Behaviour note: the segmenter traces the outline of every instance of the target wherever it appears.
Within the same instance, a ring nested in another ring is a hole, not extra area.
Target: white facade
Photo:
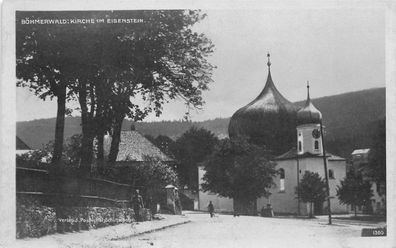
[[[297,181],[297,159],[288,159],[276,161],[277,165],[276,168],[285,170],[284,171],[285,178],[283,179],[284,189],[281,189],[281,179],[279,175],[274,179],[276,186],[270,189],[271,195],[267,198],[264,197],[257,199],[257,208],[258,212],[269,203],[271,205],[275,214],[298,214],[298,201],[296,193]],[[348,207],[340,203],[336,195],[336,190],[340,183],[346,176],[346,163],[344,159],[336,157],[327,158],[328,164],[328,170],[333,172],[333,177],[328,179],[329,181],[331,208],[332,213],[348,213]],[[221,197],[216,194],[199,190],[199,210],[203,211],[207,211],[207,206],[211,200],[217,212],[233,212],[233,200],[229,198]],[[308,157],[299,159],[299,167],[300,173],[299,175],[300,181],[305,171],[317,172],[324,179],[324,172],[323,157]],[[300,202],[300,215],[308,215],[309,211],[309,204]],[[203,178],[205,171],[203,167],[199,167],[199,183],[203,183]],[[326,214],[326,208],[327,202],[323,202],[322,214]]]
[[[274,179],[276,186],[270,189],[271,195],[267,198],[262,197],[257,200],[257,207],[259,211],[268,204],[271,204],[274,212],[280,214],[298,214],[298,201],[296,192],[297,182],[297,159],[288,159],[286,160],[281,160],[277,161],[276,169],[282,169],[285,171],[284,186],[284,190],[281,190],[280,186],[281,180],[279,176]],[[344,159],[338,158],[331,158],[327,158],[328,170],[333,172],[333,177],[329,178],[329,182],[331,211],[334,213],[345,213],[348,211],[347,206],[341,204],[336,195],[336,190],[340,183],[346,176],[346,163]],[[324,179],[324,166],[322,157],[307,157],[298,159],[299,166],[299,180],[304,175],[305,171],[309,171],[317,173]],[[300,215],[307,215],[309,212],[309,204],[300,202]],[[324,202],[321,212],[325,215],[327,202]]]
[[[280,173],[274,180],[276,186],[270,189],[271,195],[267,198],[264,197],[257,199],[257,208],[258,212],[270,203],[275,214],[297,214],[306,215],[310,212],[309,204],[301,202],[299,207],[296,191],[298,179],[301,180],[306,171],[314,172],[319,174],[321,178],[325,178],[322,141],[319,124],[311,123],[298,126],[296,131],[297,139],[297,150],[291,150],[287,153],[278,157],[276,161],[277,165],[276,167]],[[346,176],[346,163],[345,159],[329,154],[326,155],[329,183],[331,212],[336,213],[348,213],[348,207],[340,203],[336,195],[337,186],[341,186],[341,182]],[[220,197],[216,194],[200,191],[199,192],[199,210],[207,211],[207,206],[211,200],[217,212],[233,212],[233,200],[229,198]],[[314,206],[315,213],[325,214],[327,211],[327,200],[320,206]],[[205,172],[203,167],[199,167],[199,184],[203,183],[203,177]]]
[[[199,185],[199,200],[198,209],[201,211],[205,211],[209,210],[207,208],[210,201],[212,201],[215,211],[216,212],[233,212],[233,199],[229,198],[222,197],[210,192],[203,192],[201,186],[203,182],[203,177],[205,173],[204,167],[199,165],[198,169]]]
[[[306,125],[301,125],[297,127],[297,140],[298,154],[301,155],[307,153],[307,152],[313,154],[322,154],[323,149],[322,146],[322,138],[320,134],[320,125],[318,124],[304,124]]]

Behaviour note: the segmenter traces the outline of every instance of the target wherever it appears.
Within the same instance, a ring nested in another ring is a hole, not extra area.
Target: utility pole
[[[327,199],[328,205],[328,215],[329,225],[333,224],[332,223],[331,211],[330,198],[329,182],[328,177],[327,161],[326,154],[324,139],[323,130],[322,120],[320,120],[320,131],[322,139],[323,158],[325,174],[326,188]]]
[[[298,216],[300,216],[300,199],[299,184],[299,176],[300,172],[299,165],[298,148],[296,150],[297,154],[296,152],[297,166],[297,192],[298,208]]]

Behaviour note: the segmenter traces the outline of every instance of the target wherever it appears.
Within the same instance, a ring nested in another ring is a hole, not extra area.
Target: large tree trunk
[[[62,161],[62,157],[64,138],[65,112],[66,114],[66,85],[62,84],[61,83],[57,91],[57,115],[56,119],[55,136],[54,148],[52,162],[53,165],[60,165],[61,161]]]
[[[124,117],[123,115],[119,115],[116,119],[114,124],[113,127],[113,131],[111,144],[110,151],[109,155],[108,160],[110,163],[114,163],[116,160],[119,150],[119,145],[121,136],[121,132],[122,124]]]
[[[61,207],[64,203],[64,186],[61,167],[62,163],[62,158],[64,138],[65,115],[66,113],[66,85],[61,83],[56,91],[57,103],[57,112],[55,132],[55,138],[53,156],[51,163],[54,165],[50,171],[52,180],[50,182],[51,186],[47,189],[51,193],[55,193],[54,201],[56,217],[57,225],[57,232],[64,232],[64,223],[58,220],[64,218],[64,214]]]
[[[257,214],[257,206],[256,199],[248,199],[241,197],[234,197],[233,204],[234,202],[234,213],[236,214],[247,215],[256,216]]]
[[[102,132],[96,136],[97,138],[97,160],[99,161],[103,161],[104,159],[104,132]]]
[[[98,170],[101,175],[103,175],[105,163],[104,159],[104,137],[105,133],[108,129],[108,123],[112,120],[107,119],[107,121],[104,112],[105,104],[102,92],[101,92],[103,89],[99,87],[96,88],[97,102],[97,109],[95,118],[95,122],[97,126],[96,133],[95,133],[97,141],[97,153],[96,155]]]
[[[96,138],[97,140],[97,155],[96,159],[97,163],[97,169],[100,176],[104,176],[105,172],[105,168],[104,153],[104,132],[97,134]]]
[[[119,150],[119,146],[121,133],[122,123],[124,119],[124,115],[122,114],[120,114],[116,117],[115,122],[113,128],[113,132],[110,151],[108,158],[108,161],[111,163],[117,162],[116,161]]]
[[[93,122],[88,111],[87,95],[87,91],[86,84],[82,82],[81,88],[79,94],[79,99],[81,110],[81,119],[82,131],[81,164],[81,170],[83,175],[89,175],[91,168],[93,148],[94,131]]]

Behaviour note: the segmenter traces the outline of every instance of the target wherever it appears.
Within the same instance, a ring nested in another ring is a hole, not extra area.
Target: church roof
[[[309,85],[307,82],[307,99],[304,107],[297,112],[297,119],[298,125],[307,124],[312,124],[310,123],[318,124],[320,123],[322,119],[322,115],[320,111],[314,106],[310,98],[309,91]]]
[[[245,106],[236,111],[230,119],[228,130],[231,138],[242,136],[248,137],[252,142],[276,150],[276,154],[283,152],[292,144],[294,144],[294,133],[296,120],[297,106],[287,100],[277,89],[272,79],[270,68],[269,53],[268,56],[268,74],[266,83],[262,91],[255,99]],[[286,144],[286,149],[279,144],[279,140],[286,140],[291,142],[290,144]],[[286,132],[279,132],[279,130],[286,130]]]
[[[138,162],[147,161],[149,157],[156,158],[162,161],[174,161],[166,155],[156,146],[147,139],[141,134],[137,131],[122,131],[121,134],[119,146],[119,150],[116,161],[118,162],[129,161],[136,161]],[[108,155],[110,148],[111,140],[105,140],[104,142],[105,150],[105,154]]]
[[[275,160],[282,160],[297,159],[297,149],[294,147],[287,152],[279,156],[275,157]],[[319,154],[314,154],[307,152],[306,153],[299,155],[298,154],[298,158],[321,158],[323,157]],[[341,157],[334,155],[328,152],[326,152],[326,157],[327,157],[329,161],[344,161],[345,159]]]
[[[263,89],[259,95],[251,102],[237,111],[233,116],[237,116],[249,112],[266,112],[264,111],[273,112],[279,112],[280,110],[284,110],[292,112],[297,111],[298,108],[292,103],[285,98],[278,90],[275,86],[274,82],[273,82],[270,70],[269,69],[266,83]]]

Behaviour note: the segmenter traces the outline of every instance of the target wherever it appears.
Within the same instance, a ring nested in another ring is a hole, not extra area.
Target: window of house
[[[330,179],[334,179],[334,171],[331,169],[329,169],[329,171],[328,175]]]
[[[285,172],[283,168],[281,168],[280,170],[279,168],[280,180],[280,190],[281,192],[285,191]]]
[[[298,151],[301,152],[302,150],[302,142],[300,141],[298,141]]]
[[[315,150],[319,150],[319,141],[317,140],[315,140],[314,144],[314,148]]]

